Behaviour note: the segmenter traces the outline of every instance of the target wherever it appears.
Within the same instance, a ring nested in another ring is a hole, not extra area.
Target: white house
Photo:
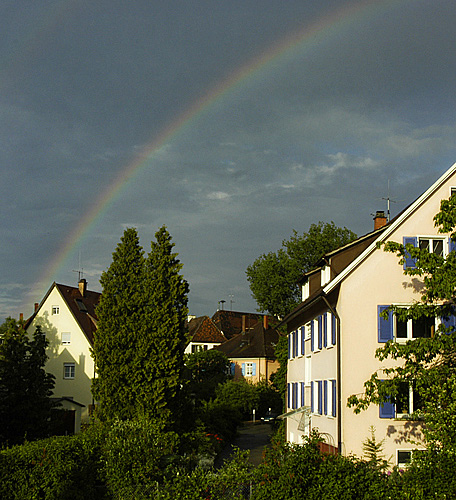
[[[49,359],[46,365],[46,370],[55,376],[54,396],[64,410],[65,425],[68,433],[80,432],[81,422],[88,421],[92,403],[91,385],[95,372],[93,359],[90,353],[90,349],[93,344],[93,335],[96,328],[97,321],[95,309],[101,294],[87,290],[87,280],[81,279],[76,287],[53,283],[40,304],[35,306],[35,312],[27,322],[26,329],[28,333],[33,333],[36,325],[40,325],[49,342],[47,353]]]

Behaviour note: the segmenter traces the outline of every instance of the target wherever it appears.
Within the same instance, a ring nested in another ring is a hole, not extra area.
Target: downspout
[[[341,412],[342,408],[341,393],[341,354],[340,331],[340,318],[336,311],[330,304],[325,294],[322,297],[324,301],[331,313],[335,316],[336,320],[336,374],[337,380],[336,384],[337,390],[337,432],[338,454],[342,454],[342,430],[341,426],[342,420]]]

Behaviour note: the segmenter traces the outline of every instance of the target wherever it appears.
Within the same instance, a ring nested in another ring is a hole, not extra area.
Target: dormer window
[[[310,295],[310,290],[309,281],[307,280],[302,286],[302,301],[304,302]]]
[[[325,266],[321,268],[321,286],[323,286],[327,284],[331,279],[331,271],[329,266]]]

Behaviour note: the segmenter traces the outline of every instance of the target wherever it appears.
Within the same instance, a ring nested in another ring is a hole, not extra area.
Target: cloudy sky
[[[91,290],[100,290],[99,279],[126,227],[136,227],[146,252],[158,228],[165,223],[171,233],[190,288],[190,313],[213,315],[220,300],[226,300],[225,309],[255,311],[244,269],[262,254],[277,249],[295,230],[302,233],[314,222],[331,220],[362,235],[373,228],[372,213],[386,208],[388,186],[393,216],[418,196],[456,161],[456,10],[453,0],[366,1],[320,0],[3,0],[0,4],[0,170],[1,174],[0,317],[29,315],[53,281],[75,285],[81,268]]]

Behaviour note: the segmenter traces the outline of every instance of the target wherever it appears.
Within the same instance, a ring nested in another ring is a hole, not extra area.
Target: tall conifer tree
[[[177,253],[172,252],[174,245],[171,241],[171,236],[164,225],[156,234],[156,242],[151,243],[151,251],[146,261],[147,319],[146,324],[151,333],[152,339],[144,338],[144,344],[140,347],[146,354],[143,358],[147,368],[146,372],[149,378],[148,383],[142,385],[138,400],[144,405],[145,411],[168,426],[178,422],[182,400],[182,387],[184,363],[184,351],[188,342],[186,326],[186,322],[188,311],[187,307],[189,286],[180,273],[183,266],[177,258]]]
[[[93,353],[97,376],[93,385],[93,395],[99,403],[98,415],[104,419],[118,418],[123,419],[132,418],[136,413],[136,397],[140,380],[138,373],[142,363],[138,356],[138,340],[143,333],[145,304],[144,283],[144,254],[135,228],[127,228],[113,255],[113,260],[109,268],[102,275],[100,280],[103,290],[97,310],[98,326],[95,335]]]

